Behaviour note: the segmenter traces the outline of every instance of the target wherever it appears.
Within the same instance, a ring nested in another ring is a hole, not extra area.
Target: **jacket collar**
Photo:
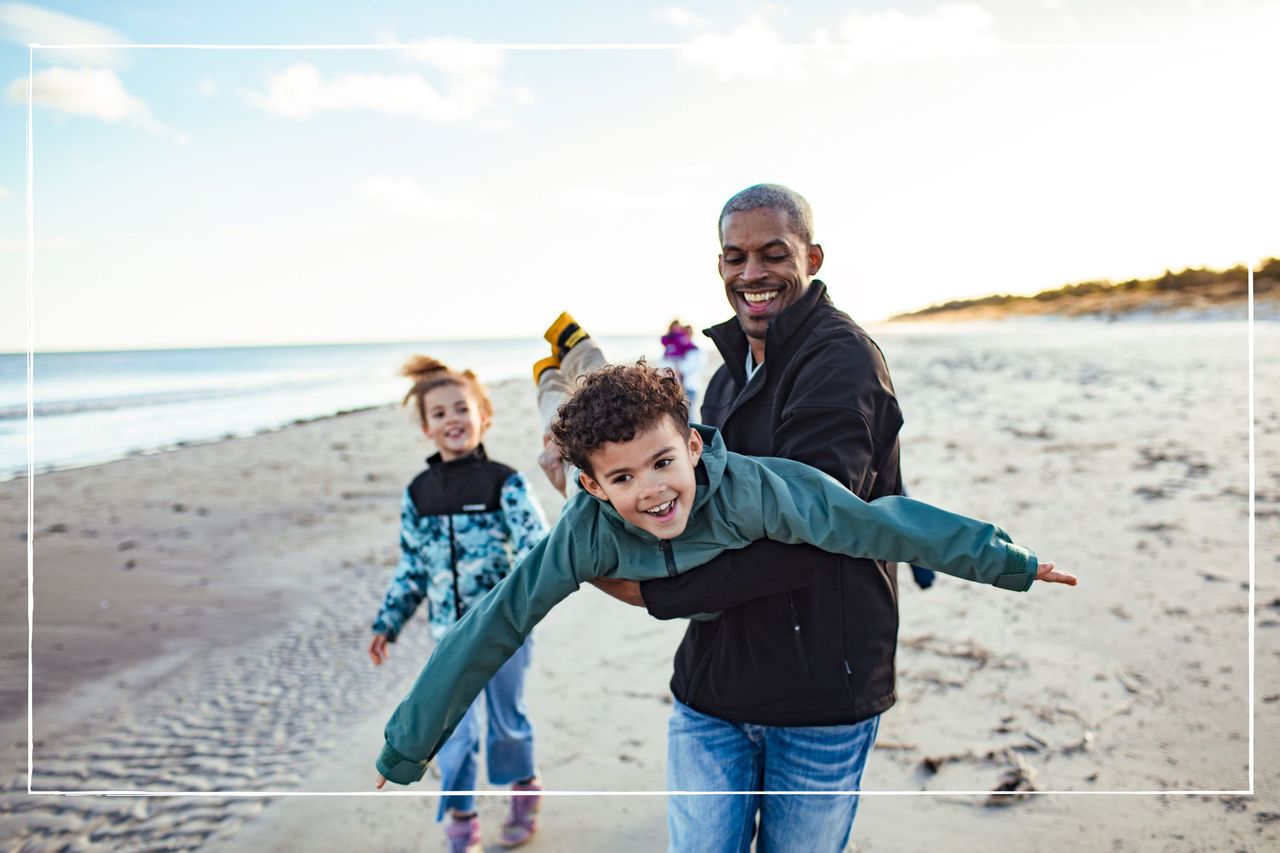
[[[806,323],[814,309],[822,302],[831,303],[825,283],[818,279],[813,279],[807,291],[800,300],[783,311],[769,323],[766,335],[766,363],[770,354],[775,354],[784,349]],[[746,378],[744,365],[749,346],[747,339],[736,316],[729,320],[704,330],[703,333],[713,341],[722,354],[726,368],[739,388],[744,386]]]
[[[439,451],[426,459],[427,466],[432,469],[439,469],[446,472],[462,468],[475,463],[487,461],[487,456],[483,444],[479,444],[474,451],[461,457],[444,462]]]
[[[727,448],[720,433],[716,428],[694,423],[692,427],[698,431],[703,440],[704,448],[696,472],[698,484],[694,503],[689,516],[700,510],[720,487],[727,462]],[[579,499],[593,500],[599,503],[601,512],[630,533],[651,539],[655,538],[652,534],[626,521],[611,503],[597,498],[582,490]]]

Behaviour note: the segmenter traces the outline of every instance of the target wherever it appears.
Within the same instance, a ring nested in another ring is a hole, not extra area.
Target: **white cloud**
[[[125,123],[157,135],[166,135],[180,144],[186,144],[190,141],[185,133],[166,126],[156,119],[144,101],[128,92],[114,71],[107,69],[55,67],[36,72],[32,79],[31,93],[34,104],[70,114],[88,116],[110,123]],[[24,77],[12,81],[7,88],[7,95],[12,102],[27,103],[28,80]]]
[[[806,57],[802,52],[784,47],[781,37],[762,17],[754,17],[727,34],[708,33],[696,37],[681,48],[681,55],[690,65],[708,69],[723,81],[741,77],[761,77],[786,80],[797,80],[806,76]]]
[[[10,190],[6,187],[0,185],[0,200],[7,198],[12,194]]]
[[[477,117],[503,94],[499,76],[481,63],[480,55],[446,51],[434,55],[432,61],[451,68],[446,74],[443,90],[430,83],[418,72],[383,73],[375,72],[340,74],[327,79],[315,65],[295,62],[270,79],[266,94],[250,93],[250,101],[268,113],[298,119],[306,118],[323,111],[366,110],[389,116],[408,117],[439,123],[457,123]]]
[[[990,15],[980,6],[968,4],[943,5],[927,13],[911,14],[893,10],[871,13],[851,12],[839,27],[837,41],[849,47],[848,59],[864,64],[903,61],[922,61],[935,59],[976,57],[992,55],[999,49],[1000,41],[993,31]]]
[[[48,45],[63,44],[108,44],[125,42],[125,38],[113,29],[85,19],[21,2],[2,2],[0,6],[0,39],[20,44],[37,43]],[[73,58],[79,62],[117,67],[123,64],[123,52],[106,48],[94,48],[45,54]]]
[[[428,65],[448,76],[456,78],[497,78],[505,61],[502,50],[463,39],[451,38],[435,38],[405,43],[404,55],[406,59]]]
[[[430,196],[412,179],[374,175],[357,182],[355,188],[359,195],[374,202],[383,209],[395,214],[415,218],[481,224],[497,224],[497,218],[492,212],[482,209],[473,200]]]
[[[710,70],[720,81],[748,77],[788,80],[802,80],[820,67],[830,72],[849,73],[858,65],[980,57],[996,54],[1002,44],[992,29],[991,16],[981,7],[970,4],[948,4],[923,13],[905,13],[895,10],[868,13],[853,11],[833,29],[821,28],[806,43],[824,49],[812,50],[799,45],[790,47],[766,19],[778,8],[761,6],[747,21],[728,33],[705,33],[692,39],[680,51],[688,64]]]
[[[209,98],[217,97],[219,93],[219,88],[217,82],[213,77],[206,75],[199,81],[197,89],[198,93],[203,96]]]
[[[609,190],[592,187],[571,187],[559,191],[553,198],[553,206],[563,212],[579,214],[624,213],[662,213],[691,208],[699,199],[688,193]]]
[[[682,29],[701,28],[707,26],[707,19],[683,7],[665,7],[652,11],[652,17],[656,20]]]

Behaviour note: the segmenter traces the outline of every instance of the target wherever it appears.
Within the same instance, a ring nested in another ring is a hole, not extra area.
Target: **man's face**
[[[626,442],[610,442],[602,445],[589,456],[594,477],[584,472],[580,476],[584,488],[595,497],[610,502],[625,520],[661,539],[671,539],[684,532],[696,493],[695,469],[703,448],[701,437],[696,431],[676,423],[672,417],[663,417],[659,422]]]
[[[821,266],[823,258],[822,248],[816,244],[806,245],[804,240],[789,229],[786,212],[772,207],[729,213],[722,221],[722,252],[717,266],[725,285],[726,294],[746,335],[751,338],[764,338],[770,320],[802,297]]]

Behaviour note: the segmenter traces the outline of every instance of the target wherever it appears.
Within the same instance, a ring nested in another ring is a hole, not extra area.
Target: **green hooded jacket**
[[[1028,590],[1039,566],[1032,552],[1014,544],[1002,528],[896,495],[866,503],[825,473],[795,460],[750,457],[727,451],[718,430],[698,425],[705,447],[700,463],[708,483],[699,485],[684,533],[671,540],[661,540],[624,520],[610,504],[581,491],[567,502],[554,528],[442,638],[412,688],[385,726],[386,743],[375,765],[384,778],[403,785],[417,781],[479,693],[545,615],[585,581],[605,577],[645,580],[673,575],[695,568],[721,553],[764,538],[791,544],[808,543],[833,553],[923,566],[968,580],[1017,591]]]

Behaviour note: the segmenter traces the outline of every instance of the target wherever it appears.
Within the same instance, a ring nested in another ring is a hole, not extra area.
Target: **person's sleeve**
[[[372,626],[373,632],[386,635],[390,641],[394,641],[406,622],[413,614],[426,595],[429,579],[427,568],[421,560],[421,542],[418,524],[420,518],[407,488],[402,501],[399,540],[400,556],[396,571],[384,597],[383,603]]]
[[[501,489],[500,502],[504,521],[510,533],[515,562],[523,559],[546,534],[548,529],[544,514],[522,474],[515,472],[506,481]]]
[[[481,690],[524,641],[535,625],[558,603],[577,589],[581,581],[597,575],[595,565],[616,565],[617,554],[590,553],[594,564],[579,575],[580,551],[576,545],[575,522],[590,528],[590,521],[567,511],[551,533],[539,541],[510,573],[472,607],[442,638],[406,698],[402,701],[385,728],[386,742],[376,762],[377,769],[387,780],[405,785],[420,780],[430,759],[436,754]]]
[[[775,434],[774,456],[804,463],[823,471],[862,499],[869,499],[881,474],[878,466],[888,460],[896,445],[903,418],[880,351],[863,339],[846,336],[831,340],[826,346],[815,351],[824,354],[805,369],[797,370]]]
[[[703,565],[675,577],[643,581],[640,586],[646,609],[657,619],[690,618],[709,611],[721,611],[759,597],[791,591],[810,585],[824,572],[832,571],[830,554],[807,544],[788,544],[766,540],[758,540],[743,548],[726,552]]]
[[[970,518],[909,498],[891,495],[866,503],[821,472],[784,462],[785,477],[769,469],[761,475],[761,509],[768,538],[786,542],[807,542],[832,553],[892,562],[908,562],[963,579],[1016,591],[1026,591],[1034,580],[1039,563],[1032,552],[1013,543],[1007,532],[992,523]]]

